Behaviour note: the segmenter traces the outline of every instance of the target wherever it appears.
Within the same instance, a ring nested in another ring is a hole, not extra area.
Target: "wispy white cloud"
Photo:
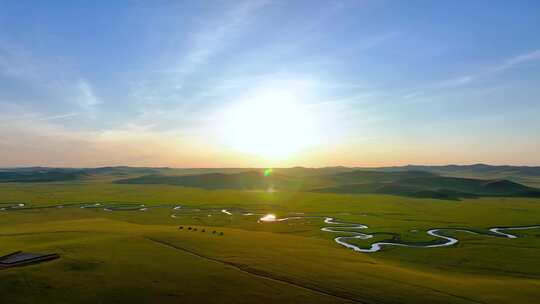
[[[146,166],[209,166],[219,166],[213,153],[217,151],[215,146],[208,146],[206,142],[200,141],[196,138],[185,138],[182,134],[173,131],[165,132],[151,130],[150,126],[131,124],[99,131],[85,130],[76,130],[65,127],[58,123],[58,119],[71,117],[71,114],[46,117],[30,113],[36,119],[18,119],[12,120],[5,126],[0,127],[0,165],[23,166],[43,165],[48,166],[103,166],[124,164]]]
[[[464,85],[468,84],[477,79],[480,75],[481,74],[473,74],[471,75],[466,75],[446,80],[436,84],[435,87],[438,88],[442,88],[455,87]]]
[[[28,95],[19,93],[17,98],[24,98],[23,103],[34,105],[34,113],[38,113],[37,109],[40,108],[44,112],[49,113],[51,108],[65,106],[69,104],[74,105],[84,110],[89,110],[103,101],[96,94],[93,86],[88,80],[80,77],[77,72],[65,64],[64,60],[60,56],[51,58],[51,57],[32,53],[29,49],[13,41],[0,40],[0,76],[15,81],[27,89]],[[67,118],[63,112],[59,114],[53,114],[54,119]],[[39,107],[45,104],[49,107]]]
[[[255,0],[251,1],[244,1],[232,7],[229,11],[224,14],[224,18],[212,22],[205,18],[204,22],[205,26],[201,29],[192,33],[190,45],[190,51],[185,55],[180,64],[178,71],[182,74],[188,74],[193,72],[199,65],[203,64],[216,53],[223,49],[225,45],[230,39],[244,30],[252,20],[257,11],[269,3],[269,1],[263,0]]]
[[[95,94],[93,88],[89,82],[83,79],[80,79],[77,84],[77,95],[74,101],[80,106],[87,109],[92,107],[101,103],[101,101]]]
[[[492,67],[490,70],[492,72],[501,72],[515,67],[522,64],[533,61],[540,60],[540,49],[527,53],[523,54],[510,58],[501,64],[497,66]]]
[[[445,88],[456,87],[466,85],[471,83],[477,80],[494,74],[503,72],[530,62],[540,60],[540,49],[536,50],[509,58],[498,64],[484,69],[480,72],[464,75],[437,83],[434,87],[439,88]]]
[[[178,48],[177,58],[166,57],[157,60],[162,67],[147,71],[140,79],[130,81],[129,95],[142,111],[152,111],[158,105],[166,103],[174,103],[179,105],[187,100],[199,99],[198,97],[186,96],[185,92],[194,87],[207,86],[192,79],[199,71],[210,60],[224,50],[237,38],[249,29],[249,25],[253,23],[258,12],[271,2],[267,0],[254,0],[252,1],[245,1],[225,2],[229,7],[218,15],[204,17],[199,19],[187,35],[183,33],[181,39],[186,42]],[[200,87],[201,91],[206,88]]]
[[[38,118],[38,120],[45,121],[59,120],[63,119],[70,118],[74,117],[78,115],[77,113],[65,113],[67,114],[62,114],[56,115],[46,116]]]
[[[415,98],[421,96],[425,94],[425,92],[421,91],[414,91],[407,93],[402,96],[405,99],[410,99]]]
[[[0,126],[7,126],[15,124],[26,124],[36,122],[41,122],[58,121],[71,118],[80,114],[76,113],[67,113],[47,115],[36,112],[33,110],[23,106],[12,103],[0,101]]]

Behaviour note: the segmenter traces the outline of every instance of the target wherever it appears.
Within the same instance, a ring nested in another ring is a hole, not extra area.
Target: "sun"
[[[319,143],[316,116],[311,112],[308,104],[297,94],[290,90],[273,88],[271,89],[261,89],[254,92],[224,111],[223,116],[223,122],[219,124],[219,129],[220,136],[226,145],[238,151],[256,155],[269,160],[279,160],[287,158]]]

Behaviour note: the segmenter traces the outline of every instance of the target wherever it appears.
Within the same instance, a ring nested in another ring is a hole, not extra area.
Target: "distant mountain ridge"
[[[178,185],[188,187],[195,187],[209,189],[242,189],[246,190],[261,189],[266,189],[271,186],[271,184],[279,179],[273,177],[265,179],[261,172],[248,171],[250,172],[232,173],[233,174],[216,173],[208,173],[197,175],[190,175],[170,176],[153,174],[155,175],[147,175],[136,178],[120,180],[116,183],[127,184],[157,184]]]
[[[417,197],[426,197],[448,199],[454,199],[471,197],[494,196],[525,197],[540,197],[540,190],[507,180],[489,180],[466,178],[440,176],[433,173],[418,171],[382,172],[374,171],[381,174],[384,178],[374,175],[374,178],[357,179],[355,183],[351,178],[349,183],[344,183],[336,186],[312,190],[316,192],[337,193],[375,193]],[[357,173],[366,173],[371,171],[361,171]]]
[[[303,175],[310,175],[324,173],[335,173],[355,171],[359,170],[370,171],[400,171],[453,172],[462,172],[466,171],[473,172],[510,172],[540,176],[540,166],[524,166],[502,165],[489,165],[480,163],[471,165],[457,165],[453,164],[447,165],[412,165],[394,166],[372,167],[348,167],[342,166],[320,167],[304,167],[300,166],[283,168],[273,168],[275,170]],[[226,171],[247,171],[261,169],[256,167],[248,168],[239,167],[235,168],[185,168],[163,167],[143,167],[121,166],[111,166],[84,168],[84,167],[79,168],[49,167],[33,166],[35,167],[0,167],[0,172],[23,172],[48,171],[52,170],[67,171],[104,172],[117,172],[122,171],[139,172],[143,171],[148,172],[161,172],[166,171],[177,172],[182,171],[186,172],[193,171],[217,172],[218,173]]]
[[[315,176],[306,176],[275,174],[268,176],[263,175],[261,171],[252,171],[228,174],[216,173],[177,176],[171,175],[148,175],[135,178],[119,180],[115,183],[128,184],[162,184],[209,189],[225,189],[258,190],[272,189],[277,190],[296,190],[314,192],[350,194],[364,194],[371,193],[418,197],[424,197],[446,199],[453,199],[488,196],[531,197],[540,197],[540,190],[507,180],[490,180],[441,176],[430,172],[418,171],[405,171],[391,172],[356,170],[347,172]]]
[[[386,172],[393,172],[417,170],[429,172],[444,176],[459,177],[465,177],[483,179],[507,179],[511,181],[538,188],[540,188],[540,166],[521,166],[499,165],[473,164],[475,165],[453,165],[433,166],[411,165],[395,167],[383,167],[364,170],[374,170]]]
[[[458,172],[462,173],[464,172],[487,173],[496,173],[519,174],[535,176],[540,176],[540,166],[522,166],[500,165],[474,164],[472,165],[442,165],[438,166],[422,165],[414,165],[396,166],[372,168],[366,168],[366,170],[389,171],[412,171],[445,172],[449,173],[454,172]]]
[[[467,166],[450,165],[446,166],[415,166],[368,168],[349,168],[343,167],[309,168],[300,167],[288,168],[275,168],[270,176],[265,176],[262,169],[242,168],[217,168],[187,169],[136,167],[68,168],[45,168],[41,167],[0,169],[0,182],[30,183],[35,182],[65,182],[91,180],[98,180],[120,184],[160,184],[209,189],[265,190],[307,191],[314,192],[359,194],[364,193],[375,193],[419,197],[450,199],[469,197],[494,196],[540,197],[540,190],[533,184],[540,181],[540,167],[491,166],[478,164]]]
[[[4,169],[0,170],[0,182],[43,182],[66,181],[74,180],[82,178],[87,176],[87,173],[76,169],[66,169],[44,168],[20,168],[22,169],[8,170]]]

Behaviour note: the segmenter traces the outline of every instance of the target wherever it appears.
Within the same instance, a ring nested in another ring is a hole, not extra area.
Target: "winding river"
[[[333,239],[338,244],[344,247],[358,252],[369,253],[380,251],[383,247],[392,246],[419,248],[431,248],[451,246],[458,243],[458,239],[443,233],[446,232],[461,232],[513,239],[518,238],[518,236],[508,231],[517,230],[540,229],[540,225],[504,227],[496,227],[488,228],[485,232],[481,230],[473,230],[465,228],[434,228],[426,231],[427,234],[436,238],[436,241],[422,244],[416,243],[409,243],[398,241],[385,241],[372,243],[367,247],[361,247],[350,241],[357,240],[367,240],[373,238],[376,231],[372,234],[360,232],[361,230],[370,228],[366,225],[355,223],[340,222],[329,216],[318,216],[303,215],[303,213],[295,213],[294,216],[278,218],[272,214],[264,214],[249,212],[239,209],[223,209],[207,208],[207,209],[184,206],[177,204],[168,204],[148,206],[140,203],[74,203],[32,207],[28,206],[24,203],[0,203],[0,211],[20,211],[34,209],[39,209],[73,207],[78,207],[82,209],[101,209],[109,212],[132,211],[138,211],[143,212],[153,208],[165,208],[173,210],[170,215],[174,219],[180,216],[205,214],[209,217],[215,215],[233,216],[236,214],[243,216],[258,216],[258,223],[268,223],[307,219],[321,219],[325,225],[319,229],[327,233],[340,234]]]
[[[540,225],[512,227],[495,227],[487,229],[490,232],[482,232],[459,228],[438,228],[427,230],[427,234],[440,240],[438,242],[424,245],[401,242],[379,242],[371,243],[368,248],[363,248],[348,241],[351,240],[365,240],[373,238],[375,235],[359,232],[358,230],[370,228],[366,225],[353,223],[337,222],[334,218],[322,216],[321,217],[313,216],[297,216],[281,218],[277,218],[270,214],[259,219],[259,222],[280,222],[299,219],[318,218],[322,218],[324,223],[334,226],[325,226],[320,228],[321,231],[339,234],[347,234],[344,236],[338,236],[333,239],[336,243],[346,248],[351,249],[357,252],[370,253],[379,251],[385,246],[395,246],[417,248],[431,248],[451,246],[457,244],[459,239],[443,234],[443,231],[463,232],[467,233],[509,238],[517,238],[517,236],[503,231],[504,230],[516,230],[535,229],[540,228]]]

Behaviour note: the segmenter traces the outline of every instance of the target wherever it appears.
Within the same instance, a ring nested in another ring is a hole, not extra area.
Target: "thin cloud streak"
[[[513,57],[509,59],[505,62],[502,64],[491,69],[492,72],[501,72],[515,67],[521,64],[522,64],[533,61],[540,60],[540,49],[538,49],[531,52]]]
[[[540,60],[540,49],[539,49],[523,54],[512,57],[506,60],[501,64],[486,68],[484,71],[478,73],[466,75],[444,81],[439,83],[434,86],[437,88],[449,88],[467,85],[481,78],[487,77],[497,73],[503,72],[508,70],[519,66],[532,61]]]
[[[81,78],[78,82],[77,86],[78,92],[78,96],[76,97],[75,102],[79,105],[84,108],[90,108],[97,105],[101,103],[101,101],[95,94],[93,88],[89,82]]]
[[[48,121],[64,119],[74,117],[78,115],[78,113],[66,113],[68,114],[55,115],[44,117],[38,119],[36,120],[44,121]]]
[[[216,53],[220,51],[231,38],[244,30],[249,23],[256,12],[269,3],[269,1],[258,0],[260,1],[247,1],[241,2],[238,6],[234,7],[226,13],[224,19],[214,23],[206,28],[192,34],[191,49],[187,54],[179,65],[178,72],[182,75],[188,75],[194,72],[198,66],[203,64]]]

